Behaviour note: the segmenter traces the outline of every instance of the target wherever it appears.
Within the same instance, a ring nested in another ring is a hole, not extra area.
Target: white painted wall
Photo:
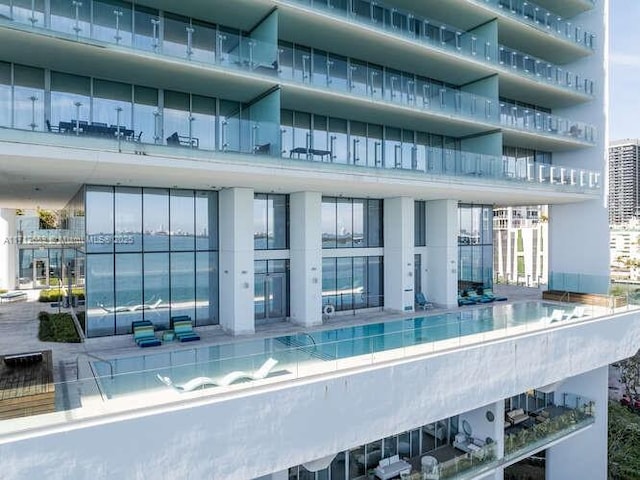
[[[600,179],[603,186],[601,199],[580,203],[550,206],[549,221],[549,272],[576,273],[600,276],[590,289],[594,291],[606,292],[608,288],[609,256],[608,243],[608,214],[605,204],[607,196],[607,176]],[[608,0],[595,2],[593,10],[584,13],[576,17],[574,22],[597,34],[595,54],[567,65],[567,70],[595,79],[601,79],[596,85],[596,101],[567,108],[553,110],[554,114],[571,119],[581,119],[596,126],[598,130],[596,147],[563,153],[554,153],[553,162],[558,164],[602,171],[606,171],[608,147],[607,115],[608,105],[608,75],[607,71],[608,53],[608,41],[607,36],[609,11]],[[588,261],[584,260],[588,253]]]
[[[414,311],[414,245],[415,241],[414,230],[414,198],[399,197],[384,199],[384,304],[386,310],[397,311]]]
[[[226,330],[235,335],[254,333],[255,329],[254,312],[254,255],[253,214],[254,190],[246,188],[230,188],[219,191],[219,200],[220,280],[220,324]]]
[[[13,290],[17,285],[16,279],[17,247],[15,243],[16,233],[15,209],[0,209],[0,289]]]
[[[427,262],[428,296],[433,303],[448,307],[457,306],[458,258],[458,202],[453,200],[426,201],[427,221],[427,244],[429,251]]]
[[[290,279],[290,317],[292,322],[306,326],[322,324],[322,254],[321,213],[321,193],[315,192],[299,192],[290,195]]]
[[[494,403],[524,391],[597,369],[633,354],[640,343],[640,312],[630,312],[625,314],[463,349],[321,377],[254,389],[247,394],[180,401],[174,405],[132,412],[125,415],[69,424],[61,429],[42,430],[27,438],[0,437],[0,456],[3,466],[3,479],[10,480],[39,478],[56,479],[107,479],[180,478],[249,479],[274,472],[441,419]],[[590,394],[590,380],[585,376],[584,384],[567,382],[563,388],[581,390],[577,393]],[[568,475],[560,478],[605,478]],[[601,403],[595,406],[599,415],[606,406]],[[600,381],[600,372],[593,379]]]

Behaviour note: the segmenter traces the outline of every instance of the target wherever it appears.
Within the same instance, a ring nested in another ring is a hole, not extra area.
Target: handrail
[[[79,381],[79,359],[81,355],[84,355],[104,363],[108,364],[110,369],[110,378],[113,379],[114,375],[113,365],[111,361],[100,357],[94,354],[84,351],[86,352],[81,352],[77,355],[76,360],[76,367],[77,381]]]

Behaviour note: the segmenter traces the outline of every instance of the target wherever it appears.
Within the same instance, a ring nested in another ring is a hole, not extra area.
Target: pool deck
[[[105,359],[144,354],[170,350],[190,349],[205,346],[239,342],[247,340],[337,328],[384,322],[426,315],[465,311],[486,307],[488,304],[459,307],[448,309],[436,307],[428,310],[405,313],[392,312],[376,309],[363,312],[340,312],[322,324],[314,327],[305,327],[284,321],[256,326],[256,334],[233,336],[226,332],[219,326],[196,327],[197,333],[202,337],[200,342],[191,343],[170,342],[158,347],[143,349],[136,346],[131,335],[125,335],[91,338],[82,343],[67,343],[43,342],[37,339],[38,327],[37,315],[39,311],[58,312],[57,308],[52,307],[47,303],[37,303],[38,291],[28,291],[28,300],[24,302],[13,302],[0,305],[0,355],[27,351],[52,350],[54,362],[54,382],[59,382],[77,380],[76,364],[78,360],[89,355],[100,357]],[[508,296],[509,302],[497,302],[496,305],[532,301],[541,301],[541,289],[506,285],[497,285],[494,289],[497,295]]]
[[[37,301],[38,291],[33,291],[26,302],[4,304],[0,306],[0,355],[28,351],[53,350],[54,383],[73,382],[63,388],[56,388],[56,413],[48,415],[29,417],[29,421],[8,420],[7,431],[19,432],[43,425],[148,407],[194,398],[229,393],[239,393],[248,388],[257,388],[284,381],[367,366],[373,363],[393,361],[408,357],[421,356],[547,328],[543,322],[534,322],[476,334],[409,346],[403,348],[329,361],[310,361],[298,364],[296,371],[270,378],[224,387],[181,393],[164,387],[104,401],[92,373],[90,362],[99,359],[108,359],[178,351],[269,337],[390,321],[419,316],[465,311],[486,307],[487,304],[449,309],[439,308],[407,313],[396,313],[379,310],[336,315],[317,327],[306,328],[287,322],[280,322],[257,326],[255,335],[232,336],[218,326],[196,327],[202,341],[188,343],[170,342],[158,347],[142,349],[135,345],[131,335],[127,335],[89,339],[82,343],[70,344],[42,342],[37,339],[38,322],[37,315],[40,310],[54,312],[58,309]],[[511,286],[495,286],[494,291],[509,298],[509,302],[500,302],[496,305],[534,301],[541,301],[541,289]],[[598,308],[590,311],[588,318],[612,313],[608,309]],[[60,416],[59,421],[45,417]],[[563,304],[565,310],[571,305]]]

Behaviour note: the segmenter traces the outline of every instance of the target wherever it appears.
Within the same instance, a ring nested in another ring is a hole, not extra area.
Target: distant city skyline
[[[640,102],[640,89],[637,82],[640,77],[640,55],[637,51],[640,40],[640,30],[637,22],[640,17],[640,3],[636,0],[611,0],[610,5],[610,102],[609,106],[610,136],[610,141],[628,138],[640,138],[640,125],[638,121]]]

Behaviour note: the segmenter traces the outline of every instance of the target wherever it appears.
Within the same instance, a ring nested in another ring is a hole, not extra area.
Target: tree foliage
[[[633,356],[624,360],[619,363],[620,375],[620,380],[624,387],[627,394],[632,398],[636,398],[640,392],[640,350]]]
[[[56,229],[58,225],[58,216],[56,212],[48,210],[38,209],[39,223],[39,229]]]
[[[640,479],[640,416],[615,402],[609,402],[608,448],[608,459],[609,471],[608,476],[609,480],[636,480]]]

